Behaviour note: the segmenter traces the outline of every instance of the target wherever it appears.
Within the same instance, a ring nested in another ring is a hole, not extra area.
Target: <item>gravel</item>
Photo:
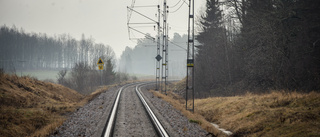
[[[118,137],[116,136],[123,137],[133,136],[142,137],[150,137],[157,136],[156,132],[153,127],[152,123],[148,117],[148,115],[144,109],[143,105],[140,100],[135,91],[135,86],[131,86],[129,87],[124,89],[121,96],[118,110],[117,115],[115,127],[113,136]]]
[[[100,137],[108,117],[117,92],[120,87],[117,87],[104,92],[90,102],[84,106],[80,108],[75,112],[65,121],[63,125],[59,127],[51,137],[58,136],[68,137],[73,136],[99,137]],[[176,110],[168,103],[159,98],[153,96],[153,94],[149,92],[144,88],[142,88],[143,95],[146,97],[146,100],[154,112],[158,117],[166,129],[170,136],[206,136],[207,132],[201,128],[198,124],[192,123],[189,122],[188,118],[184,117],[180,112]],[[138,115],[141,113],[133,112],[132,115]]]
[[[52,137],[56,136],[69,137],[74,136],[78,136],[83,137],[81,136],[92,137],[90,136],[96,137],[100,137],[103,130],[104,125],[105,125],[114,101],[118,88],[113,88],[109,90],[102,93],[97,97],[87,104],[80,108],[75,112],[71,115],[69,117],[64,123],[63,125],[58,128]]]
[[[198,124],[189,122],[189,119],[181,114],[181,112],[175,109],[172,105],[165,101],[155,96],[147,90],[147,88],[151,89],[150,88],[154,89],[154,86],[148,86],[145,88],[141,88],[145,98],[147,98],[148,101],[147,101],[150,106],[154,112],[160,120],[165,127],[170,136],[176,137],[181,136],[189,136],[196,137],[200,136],[202,137],[207,136],[208,132],[202,129]]]

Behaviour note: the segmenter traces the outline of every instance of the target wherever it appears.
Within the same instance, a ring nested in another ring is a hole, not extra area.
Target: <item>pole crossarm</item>
[[[141,13],[129,7],[126,8],[128,9],[146,18],[156,23],[159,23],[157,21],[151,18],[146,16],[147,15],[144,15]]]
[[[158,23],[151,22],[148,22],[144,23],[126,23],[129,25],[135,25],[148,24],[156,24]]]
[[[147,34],[140,31],[129,26],[128,25],[128,29],[134,30],[135,31],[139,33],[145,35],[143,36],[147,36],[145,37],[151,40],[155,41],[155,38],[149,35],[147,35]]]

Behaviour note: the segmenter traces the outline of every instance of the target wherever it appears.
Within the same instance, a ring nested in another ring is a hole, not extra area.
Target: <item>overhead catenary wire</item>
[[[181,9],[181,7],[182,7],[184,3],[180,3],[182,4],[178,7],[179,8],[175,10],[171,12],[168,13],[174,13]]]
[[[174,6],[170,6],[170,8],[173,8],[177,6],[181,1],[182,0],[179,0]]]
[[[188,6],[190,5],[184,0],[182,1]]]
[[[145,22],[139,23],[135,22],[137,23],[128,23],[128,25],[135,25],[148,24],[157,24],[153,22]]]
[[[131,40],[135,39],[139,39],[135,37],[133,32],[132,33],[132,29],[135,33],[136,32],[145,36],[144,38],[155,40],[155,38],[154,38],[149,35],[135,28],[140,28],[145,27],[143,28],[149,27],[145,25],[157,24],[157,21],[141,13],[136,10],[132,9],[135,8],[143,8],[154,7],[158,7],[158,5],[151,5],[139,6],[135,6],[135,0],[133,0],[131,6],[127,6],[128,15],[127,18],[128,18],[127,21],[128,31],[129,39]],[[131,12],[133,12],[147,19],[152,22],[131,22],[131,17],[133,13]],[[148,26],[150,27],[154,27],[154,25],[152,26]],[[132,38],[133,35],[135,38]],[[143,25],[145,26],[140,26]]]
[[[134,8],[140,8],[153,7],[157,7],[159,5],[146,5],[144,6],[134,6]]]
[[[131,27],[129,27],[127,28],[135,31],[139,33],[145,35],[143,36],[147,36],[145,38],[155,41],[155,38],[149,35],[147,35],[147,34],[140,31]]]
[[[169,40],[170,43],[186,51],[187,51],[187,49]]]
[[[127,7],[128,9],[146,18],[154,22],[155,23],[156,23],[158,22],[153,19],[145,15],[144,15],[137,11],[129,7]]]

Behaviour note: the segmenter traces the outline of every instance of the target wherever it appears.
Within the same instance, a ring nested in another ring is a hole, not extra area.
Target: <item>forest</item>
[[[10,28],[6,26],[2,26],[0,29],[0,69],[6,72],[15,74],[18,70],[22,71],[31,70],[54,70],[59,71],[57,74],[57,83],[68,87],[78,91],[79,93],[88,94],[95,90],[98,86],[111,84],[117,82],[130,79],[127,74],[115,73],[115,62],[116,64],[115,54],[113,50],[110,46],[102,44],[96,44],[92,38],[86,38],[83,33],[81,40],[78,41],[69,35],[64,34],[57,36],[49,37],[45,34],[25,33],[23,29],[18,30],[15,26]],[[100,72],[96,64],[100,57],[104,62],[104,69]]]
[[[53,69],[70,69],[74,67],[75,63],[82,62],[86,63],[90,66],[95,65],[99,58],[101,57],[104,61],[111,60],[114,65],[115,61],[115,54],[113,50],[110,46],[102,44],[95,43],[92,37],[88,38],[87,39],[83,33],[81,40],[77,40],[69,35],[65,34],[57,35],[59,36],[50,37],[45,34],[39,33],[26,33],[22,28],[20,29],[14,26],[10,28],[4,25],[0,29],[0,67],[7,71],[12,71],[13,69],[20,70],[30,70]]]
[[[302,91],[303,92],[320,91],[320,19],[319,15],[320,7],[320,1],[316,0],[230,0],[226,1],[216,0],[206,0],[206,8],[199,18],[197,24],[199,33],[196,38],[200,44],[197,48],[195,67],[195,89],[197,97],[216,96],[226,96],[243,94],[248,91],[258,93],[267,92],[271,90]]]

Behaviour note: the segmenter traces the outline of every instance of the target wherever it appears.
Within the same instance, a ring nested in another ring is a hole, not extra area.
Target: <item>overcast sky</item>
[[[137,42],[133,40],[129,40],[129,36],[132,38],[138,38],[142,37],[137,32],[131,31],[130,35],[128,34],[127,19],[127,8],[125,7],[132,5],[132,0],[0,0],[0,26],[6,25],[6,26],[10,27],[14,25],[19,28],[23,28],[26,32],[45,33],[50,36],[62,34],[66,33],[79,40],[84,33],[86,37],[92,37],[96,43],[101,43],[112,46],[118,58],[126,46],[133,47]],[[168,31],[170,32],[169,37],[175,32],[182,34],[187,34],[188,6],[182,3],[183,1],[188,2],[188,0],[167,0],[169,7],[169,11],[174,13],[169,13],[168,18],[168,22],[171,29]],[[153,19],[157,20],[156,16],[157,12],[157,7],[151,7],[154,5],[162,4],[163,0],[136,0],[135,6],[152,6],[147,8],[134,8],[138,11]],[[151,22],[135,13],[132,13],[130,23],[140,23]],[[135,28],[145,33],[156,34],[152,25],[143,25]],[[206,0],[195,0],[195,10],[197,16],[203,8]]]

